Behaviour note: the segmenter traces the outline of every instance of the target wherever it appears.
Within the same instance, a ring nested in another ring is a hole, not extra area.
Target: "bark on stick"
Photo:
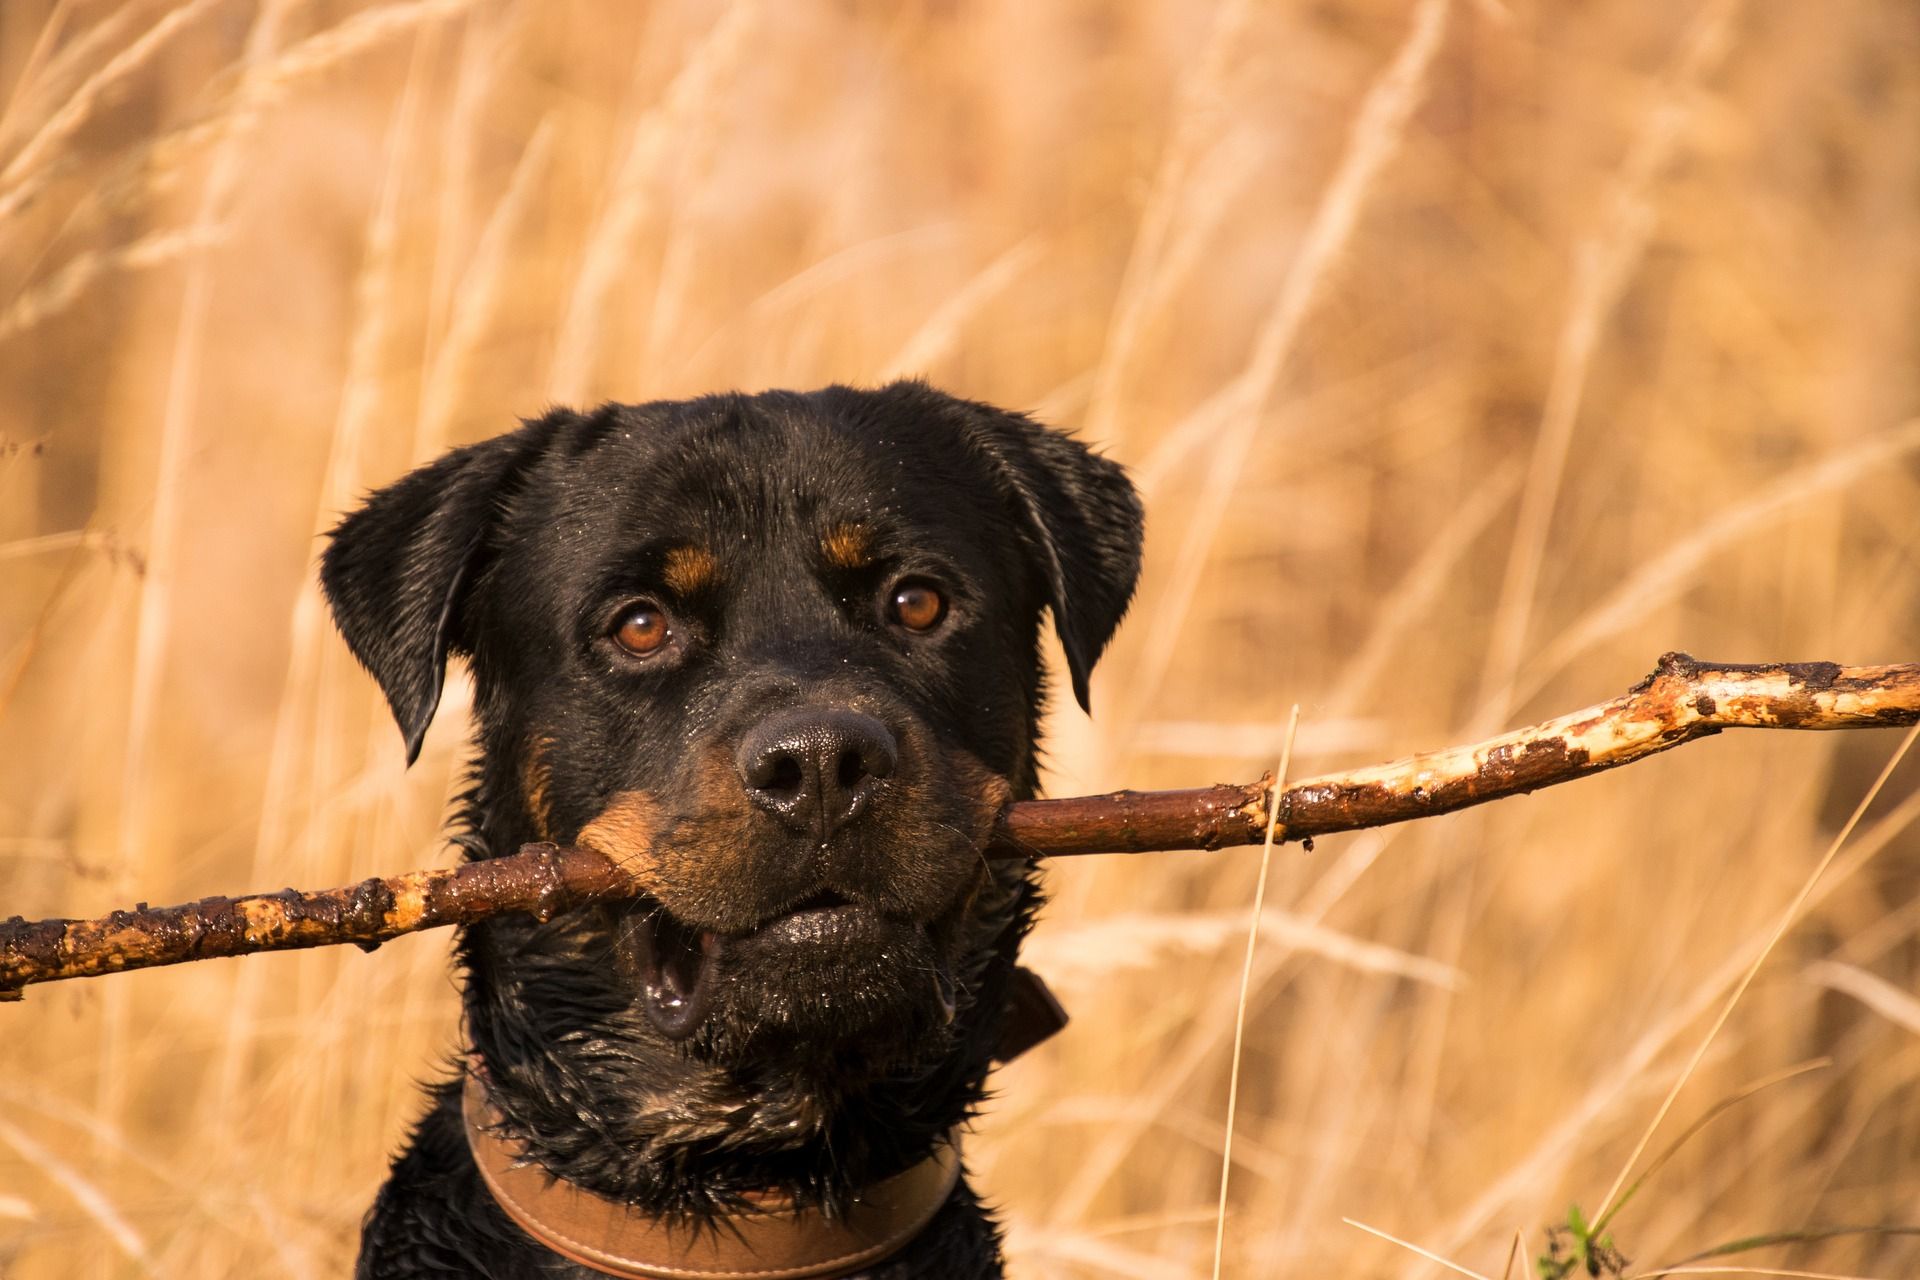
[[[1664,656],[1649,677],[1620,698],[1474,744],[1414,755],[1394,762],[1289,782],[1279,801],[1276,843],[1424,818],[1601,772],[1730,728],[1822,730],[1904,726],[1920,722],[1920,663],[1856,667],[1825,663],[1712,665],[1675,652]],[[349,943],[368,948],[411,932],[522,911],[544,918],[592,901],[633,895],[642,889],[629,873],[595,851],[531,844],[517,854],[443,870],[416,872],[318,892],[283,891],[154,909],[143,904],[93,920],[0,921],[0,1000],[19,999],[28,984],[225,956]],[[1263,842],[1272,782],[1262,781],[1182,791],[1130,792],[1009,804],[987,849],[990,857],[1031,858],[1215,848]]]

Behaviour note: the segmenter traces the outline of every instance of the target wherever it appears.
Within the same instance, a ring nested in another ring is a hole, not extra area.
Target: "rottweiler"
[[[1026,992],[1015,954],[1040,899],[1029,863],[982,856],[998,808],[1036,793],[1042,610],[1051,612],[1077,700],[1133,593],[1141,553],[1142,508],[1121,466],[1025,416],[903,382],[552,411],[510,433],[453,451],[374,493],[331,532],[320,576],[341,633],[386,695],[412,761],[435,712],[449,654],[464,655],[474,678],[475,760],[449,837],[475,860],[543,841],[592,847],[630,867],[649,890],[641,899],[468,927],[458,943],[467,1048],[398,1156],[364,1223],[358,1277],[987,1277],[1001,1274],[1000,1231],[963,1178],[956,1144]]]

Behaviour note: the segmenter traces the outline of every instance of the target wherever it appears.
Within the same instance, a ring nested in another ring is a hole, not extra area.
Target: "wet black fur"
[[[1140,507],[1120,468],[1022,417],[902,382],[873,392],[843,388],[553,412],[507,435],[451,453],[375,494],[334,531],[321,574],[342,633],[385,691],[413,758],[432,719],[449,653],[468,657],[476,683],[477,762],[453,838],[477,858],[544,837],[569,843],[621,793],[657,795],[696,834],[710,798],[688,762],[727,745],[768,710],[820,702],[871,708],[930,753],[962,752],[1008,780],[1016,799],[1035,793],[1040,612],[1051,609],[1082,705],[1088,674],[1124,611],[1138,570]],[[942,1025],[929,974],[895,973],[881,956],[860,990],[837,990],[797,960],[791,973],[748,958],[728,972],[709,1024],[682,1043],[664,1038],[640,1012],[615,945],[632,920],[616,908],[584,908],[543,925],[517,916],[467,930],[460,947],[468,1039],[486,1062],[510,1132],[551,1173],[654,1212],[696,1217],[729,1207],[743,1191],[773,1187],[835,1209],[859,1186],[912,1165],[979,1104],[1002,1022],[1016,949],[1039,898],[1029,875],[1003,862],[963,899],[956,889],[980,861],[951,824],[923,816],[944,780],[925,767],[891,807],[815,859],[772,844],[743,873],[673,885],[675,914],[714,929],[769,917],[820,885],[923,922],[928,958],[951,975],[956,1013]],[[441,1084],[365,1222],[359,1277],[590,1277],[532,1242],[503,1217],[477,1178],[461,1132],[457,1088]],[[707,595],[671,600],[679,649],[670,663],[632,663],[607,644],[623,600],[661,597],[659,553],[666,540],[712,547],[721,573]],[[926,1232],[873,1277],[999,1275],[998,1230],[964,1183]],[[937,639],[902,638],[882,624],[875,597],[904,571],[938,578],[955,613]],[[876,568],[848,573],[815,562],[821,527],[852,520],[873,534]],[[545,829],[525,780],[542,768]]]

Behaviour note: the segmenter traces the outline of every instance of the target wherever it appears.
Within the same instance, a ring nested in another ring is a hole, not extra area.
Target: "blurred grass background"
[[[437,831],[464,743],[460,677],[411,773],[375,690],[331,631],[312,582],[316,534],[368,487],[546,406],[914,374],[1081,430],[1132,467],[1150,503],[1149,563],[1133,616],[1095,679],[1095,720],[1065,705],[1051,719],[1054,792],[1248,779],[1276,762],[1289,705],[1303,706],[1295,776],[1441,744],[1612,696],[1673,647],[1721,660],[1920,660],[1920,18],[1912,2],[1416,0],[633,4],[519,0],[5,0],[0,41],[0,914],[62,915],[448,863]],[[1736,735],[1533,799],[1277,854],[1249,1005],[1225,1263],[1232,1276],[1430,1276],[1440,1268],[1341,1223],[1358,1218],[1492,1276],[1574,1199],[1594,1209],[1735,978],[1896,745],[1896,735]],[[0,1275],[344,1276],[363,1214],[428,1074],[459,1034],[444,935],[383,948],[255,958],[40,989],[0,1014]],[[1234,1000],[1257,858],[1250,852],[1062,864],[1031,955],[1072,1006],[1072,1031],[1007,1071],[968,1156],[1007,1221],[1016,1276],[1202,1276],[1210,1261]],[[1920,1220],[1920,761],[1902,767],[1686,1088],[1665,1136],[1747,1082],[1818,1055],[1833,1065],[1751,1099],[1696,1139],[1616,1223],[1638,1267],[1755,1231]],[[1882,1233],[1760,1254],[1756,1265],[1886,1277],[1920,1274],[1920,1240]]]

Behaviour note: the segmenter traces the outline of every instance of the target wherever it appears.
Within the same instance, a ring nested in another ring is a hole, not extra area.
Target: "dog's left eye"
[[[628,653],[641,657],[650,656],[662,650],[673,639],[673,630],[669,618],[663,609],[652,601],[640,601],[626,608],[620,616],[613,632],[613,640]]]
[[[924,581],[906,580],[895,585],[888,593],[887,612],[890,621],[912,632],[921,633],[931,631],[946,617],[948,601],[938,588]]]

